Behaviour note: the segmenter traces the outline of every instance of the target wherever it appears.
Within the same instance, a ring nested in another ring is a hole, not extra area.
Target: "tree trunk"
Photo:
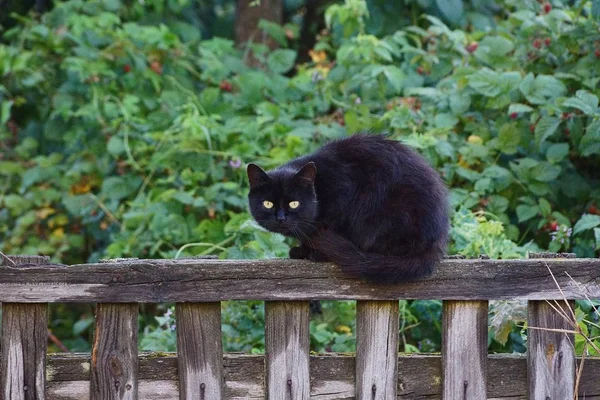
[[[277,48],[277,43],[264,32],[259,29],[258,25],[260,20],[263,19],[279,24],[283,23],[283,0],[238,0],[237,5],[235,24],[235,39],[237,46],[243,46],[248,42],[261,43],[266,45],[271,49]],[[250,65],[257,65],[256,59],[250,55],[247,60]]]

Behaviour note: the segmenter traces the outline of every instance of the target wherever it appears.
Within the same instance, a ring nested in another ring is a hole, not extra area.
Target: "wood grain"
[[[355,399],[355,357],[340,355],[319,355],[310,357],[311,391],[311,399],[326,400]],[[401,354],[398,360],[400,375],[398,382],[398,399],[407,400],[425,399],[432,400],[440,400],[442,391],[441,355],[409,354]],[[90,361],[90,354],[58,354],[49,356],[48,365],[48,400],[87,399],[89,395]],[[264,379],[265,357],[260,355],[224,354],[225,398],[229,400],[256,399],[265,400],[265,383]],[[488,355],[488,399],[504,399],[509,400],[526,399],[528,395],[527,376],[527,359],[525,355]],[[177,358],[174,353],[141,353],[139,361],[139,398],[143,400],[155,398],[150,396],[151,393],[164,393],[164,399],[178,399]],[[600,400],[600,358],[588,358],[585,362],[581,386],[579,391],[580,399],[593,400]]]
[[[487,350],[488,332],[487,328],[488,316],[488,301],[443,301],[442,355],[443,377],[443,400],[487,400]]]
[[[356,374],[356,391],[358,399],[373,400],[383,400],[397,397],[398,363],[399,305],[398,301],[358,301],[357,309],[356,333],[357,337]]]
[[[100,264],[75,265],[68,268],[35,267],[27,269],[0,268],[0,302],[208,302],[228,300],[319,300],[329,299],[352,300],[438,299],[451,300],[524,299],[529,300],[561,299],[562,295],[553,280],[548,268],[554,273],[561,288],[568,299],[600,298],[600,259],[555,259],[494,260],[484,259],[463,260],[449,259],[440,262],[434,275],[411,283],[388,285],[369,284],[347,276],[336,265],[299,260],[137,260]],[[571,274],[573,282],[565,273]]]
[[[556,329],[573,330],[573,326],[560,314],[570,317],[571,313],[564,302],[549,303],[540,301],[530,301],[528,305],[528,348],[529,400],[553,400],[573,398],[575,383],[575,357],[573,345],[574,339],[572,334],[549,331],[545,329]]]
[[[176,322],[178,357],[178,364],[181,400],[217,400],[223,398],[223,356],[221,334],[221,304],[217,303],[177,303],[176,308]]]
[[[97,305],[95,330],[91,361],[90,396],[91,400],[136,400],[138,395],[138,384],[137,380],[138,368],[138,304],[116,304],[105,303]]]
[[[3,303],[2,312],[1,353],[0,376],[0,398],[7,400],[45,400],[45,379],[48,319],[48,307],[46,303],[36,304]],[[16,267],[25,269],[32,265],[48,264],[49,258],[37,256],[9,256],[9,260],[2,258],[2,264],[8,267]]]
[[[309,338],[309,302],[265,302],[265,327],[266,375],[267,396],[268,400],[308,400],[310,396],[309,351],[310,347]]]

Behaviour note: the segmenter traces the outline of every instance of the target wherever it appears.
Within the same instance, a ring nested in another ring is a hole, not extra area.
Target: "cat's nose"
[[[277,212],[276,216],[276,220],[280,223],[282,223],[286,221],[287,219],[283,211],[281,210]]]

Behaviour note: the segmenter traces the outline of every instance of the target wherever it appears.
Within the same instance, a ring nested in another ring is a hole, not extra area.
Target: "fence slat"
[[[120,304],[102,303],[97,305],[94,344],[92,351],[90,383],[90,400],[137,400],[138,388],[137,376],[138,372],[138,303],[132,303]]]
[[[45,400],[46,360],[46,355],[48,331],[48,307],[46,303],[21,304],[17,303],[3,303],[2,312],[1,353],[2,353],[0,371],[1,375],[0,398],[7,400]],[[3,258],[1,265],[11,267],[22,267],[47,264],[49,261],[48,257],[38,256],[11,256],[7,259]]]
[[[442,367],[443,375],[443,400],[487,400],[487,375],[488,301],[443,301]]]
[[[218,400],[223,398],[223,356],[221,336],[221,304],[217,303],[177,303],[176,308],[178,364],[180,387],[180,400]]]
[[[272,400],[308,400],[310,396],[309,351],[309,302],[265,302],[265,338],[267,377],[267,399]]]
[[[573,398],[575,383],[575,355],[573,346],[574,340],[573,335],[560,332],[547,331],[542,329],[559,329],[572,330],[573,328],[565,318],[552,308],[553,306],[567,317],[571,315],[565,303],[560,301],[551,305],[544,301],[529,301],[528,306],[528,364],[529,400],[553,400]]]
[[[356,333],[357,337],[356,378],[356,399],[375,400],[395,399],[397,395],[398,363],[399,305],[398,301],[358,301],[357,306],[357,322]]]

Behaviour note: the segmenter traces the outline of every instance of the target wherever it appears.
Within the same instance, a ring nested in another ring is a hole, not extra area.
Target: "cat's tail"
[[[404,256],[389,256],[373,253],[367,253],[360,250],[349,240],[331,231],[327,230],[312,238],[314,247],[323,254],[331,261],[341,266],[343,271],[353,276],[364,278],[372,282],[385,283],[396,283],[408,281],[431,274],[437,262],[444,257],[446,246],[446,238],[441,238],[428,248],[421,252]]]

